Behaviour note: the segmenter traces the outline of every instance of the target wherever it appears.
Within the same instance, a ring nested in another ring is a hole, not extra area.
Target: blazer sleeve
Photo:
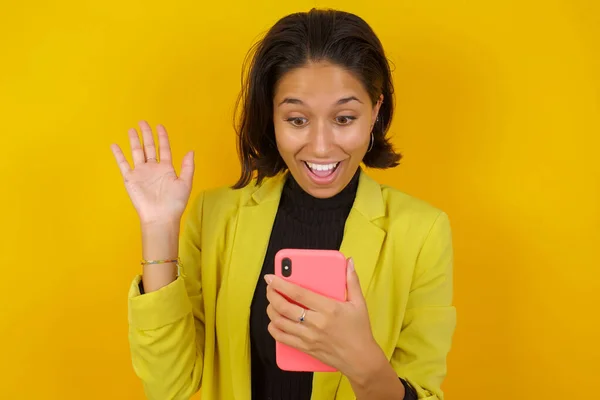
[[[204,307],[202,291],[200,266],[201,260],[201,248],[200,244],[202,220],[203,194],[190,204],[191,208],[185,220],[179,242],[179,255],[183,271],[174,282],[156,291],[145,294],[140,294],[140,284],[141,276],[136,277],[129,290],[129,341],[133,367],[136,375],[141,379],[147,399],[154,400],[189,399],[200,388],[203,364],[204,338]]]
[[[456,312],[452,305],[453,285],[452,271],[453,267],[453,254],[451,232],[449,220],[445,213],[440,213],[431,227],[418,254],[403,324],[391,362],[399,377],[407,381],[415,390],[419,399],[436,400],[444,400],[441,385],[446,375],[446,361],[456,324]]]

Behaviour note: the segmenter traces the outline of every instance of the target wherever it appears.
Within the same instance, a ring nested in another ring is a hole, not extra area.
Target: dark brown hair
[[[346,69],[362,82],[374,106],[382,93],[385,99],[379,110],[378,119],[373,128],[374,140],[372,149],[366,153],[363,162],[368,167],[384,169],[398,165],[401,155],[395,152],[386,134],[391,123],[394,106],[391,71],[381,43],[369,25],[361,17],[342,11],[313,9],[308,12],[291,14],[279,20],[267,33],[264,38],[254,45],[246,57],[242,74],[242,90],[237,100],[236,109],[238,149],[242,169],[240,178],[233,188],[242,188],[251,181],[255,171],[258,184],[266,177],[274,176],[287,168],[276,147],[273,119],[273,101],[276,84],[286,73],[309,62],[327,61]]]

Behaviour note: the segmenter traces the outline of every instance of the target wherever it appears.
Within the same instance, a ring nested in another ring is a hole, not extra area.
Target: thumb
[[[192,185],[192,183],[194,172],[194,152],[190,151],[183,157],[181,170],[180,173],[180,178],[190,186]]]
[[[355,270],[353,258],[349,258],[347,261],[347,300],[354,303],[360,303],[364,302],[364,298],[362,292],[358,276]]]

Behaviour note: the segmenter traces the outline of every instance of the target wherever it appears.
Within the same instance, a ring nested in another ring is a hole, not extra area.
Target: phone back
[[[346,258],[340,251],[332,250],[281,249],[275,256],[275,275],[304,288],[308,289],[318,294],[340,301],[346,301]],[[288,371],[321,372],[335,372],[335,369],[300,351],[276,341],[276,362],[280,369]]]

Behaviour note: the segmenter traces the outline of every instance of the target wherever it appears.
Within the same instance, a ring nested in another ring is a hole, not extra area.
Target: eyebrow
[[[289,104],[304,105],[306,104],[299,99],[295,98],[288,98],[290,97],[286,98],[281,102],[280,102],[278,106],[280,106],[284,104]],[[353,96],[348,96],[350,97],[346,97],[339,99],[336,103],[336,105],[341,105],[346,104],[352,101],[356,101],[362,104],[362,103],[357,97]]]

